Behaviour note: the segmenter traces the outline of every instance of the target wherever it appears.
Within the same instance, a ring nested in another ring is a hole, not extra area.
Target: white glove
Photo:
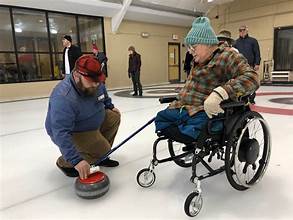
[[[98,166],[91,166],[90,169],[90,174],[96,173],[96,172],[100,171],[100,167]]]
[[[212,115],[216,115],[220,113],[222,113],[225,111],[220,107],[220,103],[224,100],[228,99],[229,97],[228,93],[226,91],[223,87],[220,86],[216,88],[213,91],[207,98],[204,102],[204,109],[209,118],[212,118]]]

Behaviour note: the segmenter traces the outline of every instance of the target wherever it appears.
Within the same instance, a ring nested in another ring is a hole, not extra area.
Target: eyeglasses
[[[196,48],[198,45],[199,44],[194,44],[196,45],[188,45],[187,49],[189,51],[187,52],[194,53],[195,52]]]
[[[247,29],[239,29],[239,32],[245,31]]]

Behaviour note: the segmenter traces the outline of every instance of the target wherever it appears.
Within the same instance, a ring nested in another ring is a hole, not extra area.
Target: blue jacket
[[[105,117],[105,108],[111,109],[115,106],[111,103],[111,99],[108,95],[104,84],[100,84],[97,90],[97,95],[92,97],[86,96],[78,89],[71,75],[60,82],[54,89],[50,97],[47,115],[45,124],[46,130],[52,140],[59,148],[64,158],[73,165],[75,165],[83,159],[77,151],[72,139],[72,132],[81,132],[95,130],[99,129]]]
[[[259,45],[256,39],[248,36],[247,34],[244,38],[241,38],[241,37],[237,39],[235,44],[234,47],[238,49],[241,54],[248,60],[249,65],[253,67],[256,65],[260,65],[261,58],[260,55]]]

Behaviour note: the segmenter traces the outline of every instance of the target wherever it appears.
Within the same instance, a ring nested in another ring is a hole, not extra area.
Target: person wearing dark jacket
[[[259,69],[260,62],[261,60],[259,46],[258,41],[254,38],[249,36],[248,33],[248,28],[246,25],[242,25],[239,29],[239,37],[236,41],[235,45],[234,46],[237,50],[238,48],[239,53],[243,54],[244,57],[248,60],[248,64],[256,71],[260,70]]]
[[[105,76],[101,71],[101,65],[93,55],[84,55],[77,60],[74,68],[71,74],[59,83],[54,89],[50,97],[49,102],[47,115],[45,123],[46,130],[51,139],[59,148],[62,156],[58,158],[56,165],[68,176],[80,176],[81,179],[87,178],[90,172],[90,164],[94,164],[104,155],[110,150],[119,127],[120,121],[120,112],[112,103],[111,99],[108,95],[104,82]],[[100,166],[114,167],[119,165],[118,161],[107,158],[98,164]]]
[[[143,91],[142,90],[142,85],[140,81],[140,77],[141,59],[141,55],[136,52],[134,47],[132,46],[131,45],[128,49],[129,53],[129,58],[128,75],[130,79],[131,77],[133,84],[133,89],[134,91],[133,96],[138,96],[136,95],[142,96]]]
[[[62,42],[64,47],[63,54],[63,74],[66,74],[63,76],[69,76],[75,65],[76,60],[82,55],[82,53],[79,47],[72,44],[72,39],[70,35],[64,35]]]
[[[193,65],[193,57],[189,52],[188,50],[186,53],[184,64],[184,71],[185,71],[187,75],[187,79],[189,75],[192,67]]]
[[[97,57],[98,60],[101,64],[102,65],[101,70],[106,76],[107,77],[108,77],[107,68],[107,63],[108,59],[105,54],[104,52],[100,51],[96,44],[93,44],[92,49],[92,51],[95,57]]]

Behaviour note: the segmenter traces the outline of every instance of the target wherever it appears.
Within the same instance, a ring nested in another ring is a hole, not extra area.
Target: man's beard
[[[82,83],[80,79],[78,82],[76,82],[77,87],[82,91],[85,96],[94,96],[96,95],[97,87],[95,87],[85,88]]]
[[[91,87],[89,88],[85,88],[83,92],[85,96],[95,96],[96,95],[97,87]]]

